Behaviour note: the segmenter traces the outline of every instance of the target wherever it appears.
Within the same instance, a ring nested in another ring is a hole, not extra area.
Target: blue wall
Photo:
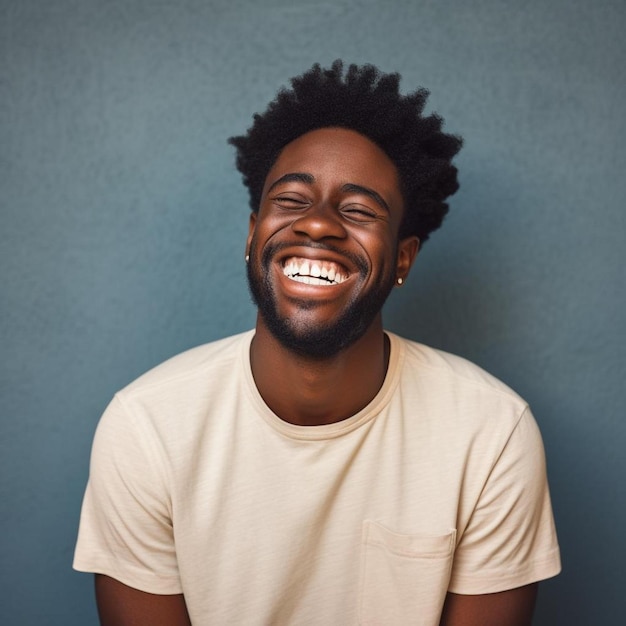
[[[447,118],[446,129],[464,135],[467,144],[458,160],[463,184],[444,227],[424,248],[407,286],[395,293],[386,310],[387,327],[474,360],[506,381],[530,401],[543,432],[564,564],[564,574],[542,586],[536,624],[617,625],[625,590],[626,428],[620,400],[626,379],[625,322],[626,74],[626,6],[622,0],[481,0],[338,0],[322,3],[311,0],[109,0],[1,0],[0,5],[0,303],[1,479],[0,624],[22,625],[96,625],[91,578],[70,569],[92,435],[100,414],[114,391],[156,363],[188,347],[246,329],[255,321],[244,281],[243,258],[248,203],[225,138],[243,131],[280,85],[318,60],[326,64],[339,57],[402,72],[405,91],[422,83],[433,91],[429,105]]]

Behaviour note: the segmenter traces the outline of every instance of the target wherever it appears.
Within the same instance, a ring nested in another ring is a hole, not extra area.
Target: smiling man
[[[333,625],[524,626],[531,622],[538,581],[558,574],[560,566],[540,435],[526,403],[506,386],[469,362],[384,331],[380,310],[392,289],[403,285],[420,248],[448,211],[446,200],[458,187],[453,159],[462,142],[441,131],[441,118],[422,115],[427,92],[400,95],[398,74],[384,75],[371,66],[350,66],[346,74],[340,61],[327,70],[315,66],[282,91],[244,136],[231,139],[238,152],[237,163],[250,193],[252,210],[246,253],[249,286],[259,312],[255,330],[194,349],[167,361],[116,394],[97,428],[74,565],[79,570],[95,573],[99,614],[104,625]]]

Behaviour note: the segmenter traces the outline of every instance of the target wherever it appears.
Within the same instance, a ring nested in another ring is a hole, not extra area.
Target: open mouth
[[[329,261],[305,259],[295,257],[291,257],[285,260],[283,267],[283,273],[290,279],[299,282],[311,285],[331,286],[340,284],[348,278],[347,272],[336,263]]]

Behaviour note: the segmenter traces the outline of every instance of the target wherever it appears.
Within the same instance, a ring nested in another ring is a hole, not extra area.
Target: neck
[[[383,332],[381,316],[379,314],[364,335],[352,345],[338,354],[326,359],[310,358],[294,353],[280,343],[269,331],[260,316],[257,320],[256,333],[251,346],[250,354],[252,371],[256,385],[262,397],[271,410],[283,420],[297,425],[310,426],[334,423],[349,418],[363,408],[375,397],[382,385],[387,371],[389,356],[388,340]]]

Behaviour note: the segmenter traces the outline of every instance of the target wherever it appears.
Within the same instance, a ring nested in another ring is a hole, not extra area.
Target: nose
[[[344,226],[341,222],[341,217],[335,209],[328,203],[321,203],[318,205],[310,207],[307,211],[292,223],[291,227],[293,231],[299,234],[308,236],[311,239],[317,241],[327,238],[333,238],[342,239],[347,236]]]

